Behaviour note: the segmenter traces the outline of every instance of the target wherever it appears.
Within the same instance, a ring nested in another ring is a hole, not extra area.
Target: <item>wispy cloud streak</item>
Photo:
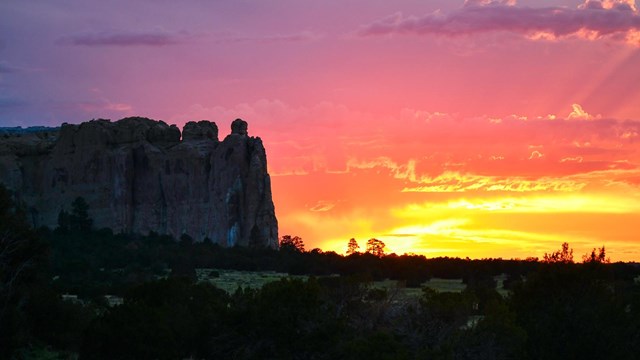
[[[0,74],[5,74],[16,73],[22,71],[22,69],[18,67],[13,66],[7,62],[5,61],[0,61]]]
[[[223,36],[216,39],[216,42],[221,43],[242,43],[246,42],[267,43],[283,43],[302,42],[313,41],[322,38],[322,34],[318,34],[308,31],[285,34],[264,35],[254,36],[247,36],[237,35]]]
[[[99,33],[91,33],[71,35],[60,39],[57,44],[67,45],[97,47],[108,46],[124,47],[131,46],[153,46],[151,47],[174,45],[184,42],[187,34],[163,32],[101,32]]]

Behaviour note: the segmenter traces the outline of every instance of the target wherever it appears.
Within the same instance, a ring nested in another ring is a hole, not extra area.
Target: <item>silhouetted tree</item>
[[[543,262],[548,263],[559,263],[568,264],[573,263],[573,249],[569,249],[569,244],[566,242],[562,244],[562,249],[554,252],[550,254],[545,253],[544,255]]]
[[[349,360],[363,359],[396,360],[410,359],[411,358],[406,349],[392,334],[382,331],[366,332],[353,340],[347,343],[344,355],[341,358]]]
[[[305,252],[303,239],[298,236],[283,235],[280,240],[280,250],[300,252],[300,253]]]
[[[520,359],[524,358],[527,334],[523,328],[517,325],[515,313],[512,312],[503,299],[499,297],[488,303],[483,316],[475,322],[465,324],[460,331],[453,335],[448,346],[451,351],[450,358],[463,360],[496,359]]]
[[[384,250],[386,245],[383,241],[373,238],[367,241],[367,243],[366,252],[373,255],[378,257],[382,257],[386,254]]]
[[[88,327],[80,353],[80,359],[148,359],[221,358],[206,355],[209,351],[207,344],[210,338],[222,337],[229,331],[223,323],[228,310],[229,298],[225,292],[209,284],[197,284],[185,279],[170,279],[145,284],[129,289],[123,305],[108,309]]]
[[[48,249],[30,227],[21,208],[14,203],[7,189],[0,185],[0,358],[9,358],[12,351],[17,347],[24,345],[30,336],[27,322],[28,316],[27,306],[31,297],[32,287],[39,282],[42,266],[45,262]]]
[[[634,315],[634,310],[618,292],[622,288],[618,288],[608,281],[606,271],[600,267],[570,266],[541,266],[538,270],[528,274],[525,281],[514,284],[509,301],[511,309],[515,312],[518,325],[527,332],[528,359],[632,359],[638,356],[631,350],[637,342],[637,332],[628,330]]]
[[[180,245],[183,246],[188,247],[193,245],[194,243],[194,239],[189,235],[185,233],[180,236]]]
[[[412,317],[413,322],[409,333],[420,347],[431,348],[436,348],[442,344],[442,342],[449,338],[468,322],[469,317],[473,311],[473,299],[466,293],[442,292],[438,292],[425,286],[422,296],[419,300],[419,305]]]
[[[312,278],[307,281],[296,279],[284,279],[264,285],[257,293],[250,305],[249,312],[245,312],[240,319],[234,319],[234,323],[245,324],[243,331],[247,333],[246,343],[243,347],[245,352],[243,358],[266,359],[307,359],[320,358],[316,355],[330,353],[332,347],[340,338],[341,323],[334,317],[336,312],[332,304],[327,301],[319,284]],[[326,358],[342,358],[339,356],[333,355]]]
[[[63,210],[59,215],[58,224],[64,231],[67,227],[71,230],[85,232],[91,230],[93,222],[88,213],[89,205],[83,197],[78,197],[71,203],[72,209],[70,215]]]
[[[348,243],[346,254],[346,255],[350,255],[358,252],[358,251],[360,247],[357,242],[354,238],[351,238]]]
[[[603,247],[599,248],[600,249],[593,248],[593,249],[590,254],[588,253],[584,255],[583,256],[583,263],[610,263],[610,259],[606,257],[606,253],[604,245]]]
[[[58,228],[60,231],[65,232],[69,230],[69,214],[68,212],[64,210],[60,210],[59,214],[58,215],[58,221],[57,219]]]

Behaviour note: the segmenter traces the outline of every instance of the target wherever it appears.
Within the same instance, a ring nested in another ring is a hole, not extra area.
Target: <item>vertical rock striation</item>
[[[231,125],[232,133],[219,142],[217,124],[208,121],[190,122],[185,125],[182,134],[176,126],[144,118],[134,117],[112,122],[105,120],[95,120],[76,125],[63,124],[60,128],[32,130],[0,129],[0,181],[15,192],[18,199],[27,206],[31,220],[35,226],[56,227],[59,211],[69,210],[71,202],[80,195],[88,202],[95,227],[108,227],[117,232],[138,233],[145,234],[151,231],[169,234],[177,238],[186,233],[198,241],[208,239],[223,246],[277,246],[277,223],[272,197],[265,150],[260,138],[248,136],[247,123],[237,118]]]

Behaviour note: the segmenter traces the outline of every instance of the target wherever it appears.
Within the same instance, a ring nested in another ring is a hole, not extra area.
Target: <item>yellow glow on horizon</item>
[[[298,214],[297,219],[310,227],[319,226],[330,232],[322,243],[323,250],[344,254],[349,237],[354,237],[364,252],[368,238],[376,238],[385,242],[388,251],[399,254],[412,253],[425,255],[429,257],[442,256],[524,258],[532,256],[542,257],[545,252],[551,251],[564,242],[570,243],[576,250],[576,254],[587,253],[591,248],[605,245],[609,248],[615,244],[621,249],[629,246],[624,240],[602,243],[599,239],[601,235],[588,228],[581,232],[564,231],[571,224],[577,228],[583,227],[582,223],[590,224],[589,216],[598,216],[601,224],[592,224],[594,228],[607,230],[607,220],[601,217],[609,214],[613,216],[637,216],[640,212],[640,201],[633,196],[572,193],[526,194],[518,197],[512,196],[501,197],[495,196],[488,198],[476,193],[474,197],[459,197],[448,200],[411,204],[390,209],[384,223],[378,223],[361,213],[353,213],[341,216],[325,216],[319,225],[317,216]],[[335,236],[346,232],[352,235],[346,237]],[[618,254],[618,258],[624,258],[624,254]]]

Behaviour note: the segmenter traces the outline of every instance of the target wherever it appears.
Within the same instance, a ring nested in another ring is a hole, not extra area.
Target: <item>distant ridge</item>
[[[0,127],[0,134],[26,134],[39,132],[56,131],[60,129],[60,127],[33,126],[33,127],[22,128],[20,125],[16,127]]]

